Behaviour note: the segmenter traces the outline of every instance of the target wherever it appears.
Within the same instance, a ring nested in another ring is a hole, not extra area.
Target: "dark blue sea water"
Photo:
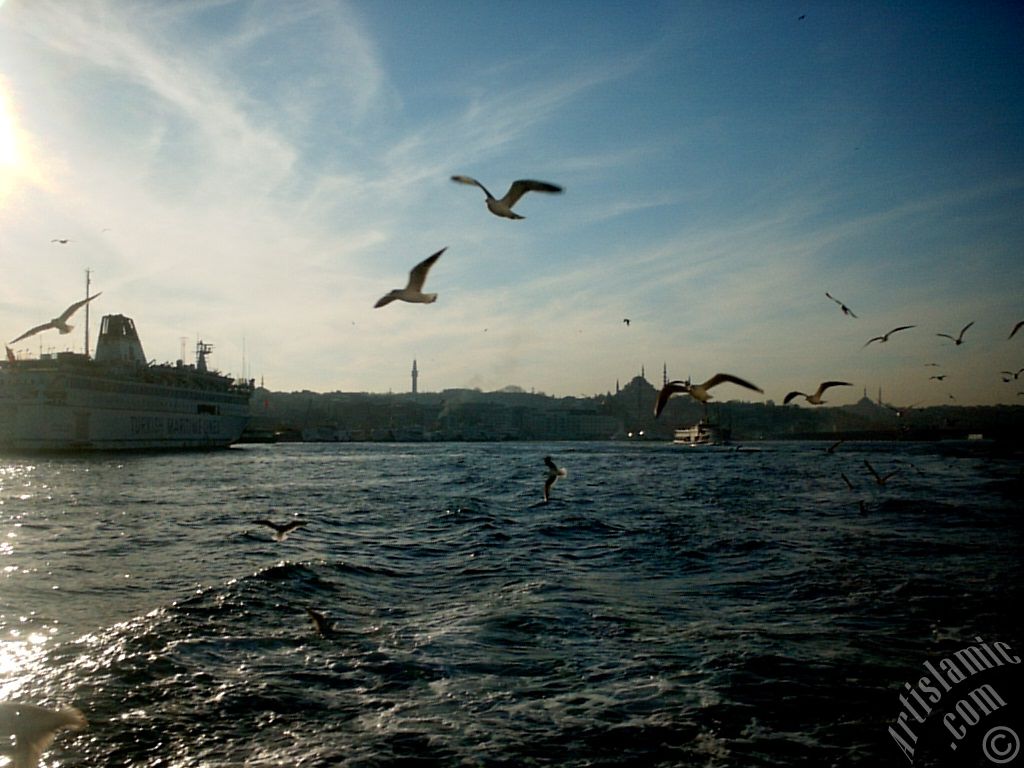
[[[211,453],[0,460],[0,700],[79,707],[91,721],[87,731],[60,734],[42,763],[51,766],[867,766],[912,764],[889,731],[924,668],[981,639],[1022,654],[1022,457],[981,444],[845,443],[829,455],[824,443],[754,443],[739,451],[710,451],[643,443],[366,444],[247,446]],[[990,765],[979,742],[994,723],[1019,724],[1024,694],[1008,662],[941,694],[948,710],[985,677],[1007,705],[981,714],[958,742],[936,713],[920,726],[914,764]],[[309,521],[280,543],[254,518]],[[569,471],[541,504],[547,454]],[[305,609],[325,613],[333,630],[318,635]],[[870,478],[865,459],[881,474],[899,470],[883,487]]]

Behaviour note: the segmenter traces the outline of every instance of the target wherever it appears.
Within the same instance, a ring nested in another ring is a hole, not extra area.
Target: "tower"
[[[412,394],[417,394],[418,390],[418,376],[417,363],[414,358],[411,374],[412,380]]]

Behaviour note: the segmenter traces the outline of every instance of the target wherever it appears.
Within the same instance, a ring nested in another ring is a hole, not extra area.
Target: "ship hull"
[[[131,376],[75,375],[59,371],[33,370],[21,371],[9,363],[0,374],[0,448],[21,451],[58,451],[147,450],[227,447],[238,440],[249,421],[249,397],[247,391],[221,391],[182,384],[145,382]]]

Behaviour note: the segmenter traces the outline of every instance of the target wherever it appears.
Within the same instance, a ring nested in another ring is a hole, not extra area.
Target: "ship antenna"
[[[87,302],[85,308],[85,339],[84,346],[86,359],[89,357],[89,329],[90,311],[89,304]],[[89,297],[90,287],[91,270],[87,267],[85,271],[86,279],[86,300]]]

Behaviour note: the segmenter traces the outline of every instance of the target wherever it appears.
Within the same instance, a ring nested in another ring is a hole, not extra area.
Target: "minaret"
[[[90,310],[88,302],[85,306],[85,330],[84,351],[85,357],[89,358],[89,338],[90,316]],[[87,300],[89,298],[91,270],[87,268],[85,273],[86,277],[86,289],[85,294]]]
[[[412,394],[417,394],[418,390],[418,373],[416,360],[414,359],[411,375],[412,377]]]

